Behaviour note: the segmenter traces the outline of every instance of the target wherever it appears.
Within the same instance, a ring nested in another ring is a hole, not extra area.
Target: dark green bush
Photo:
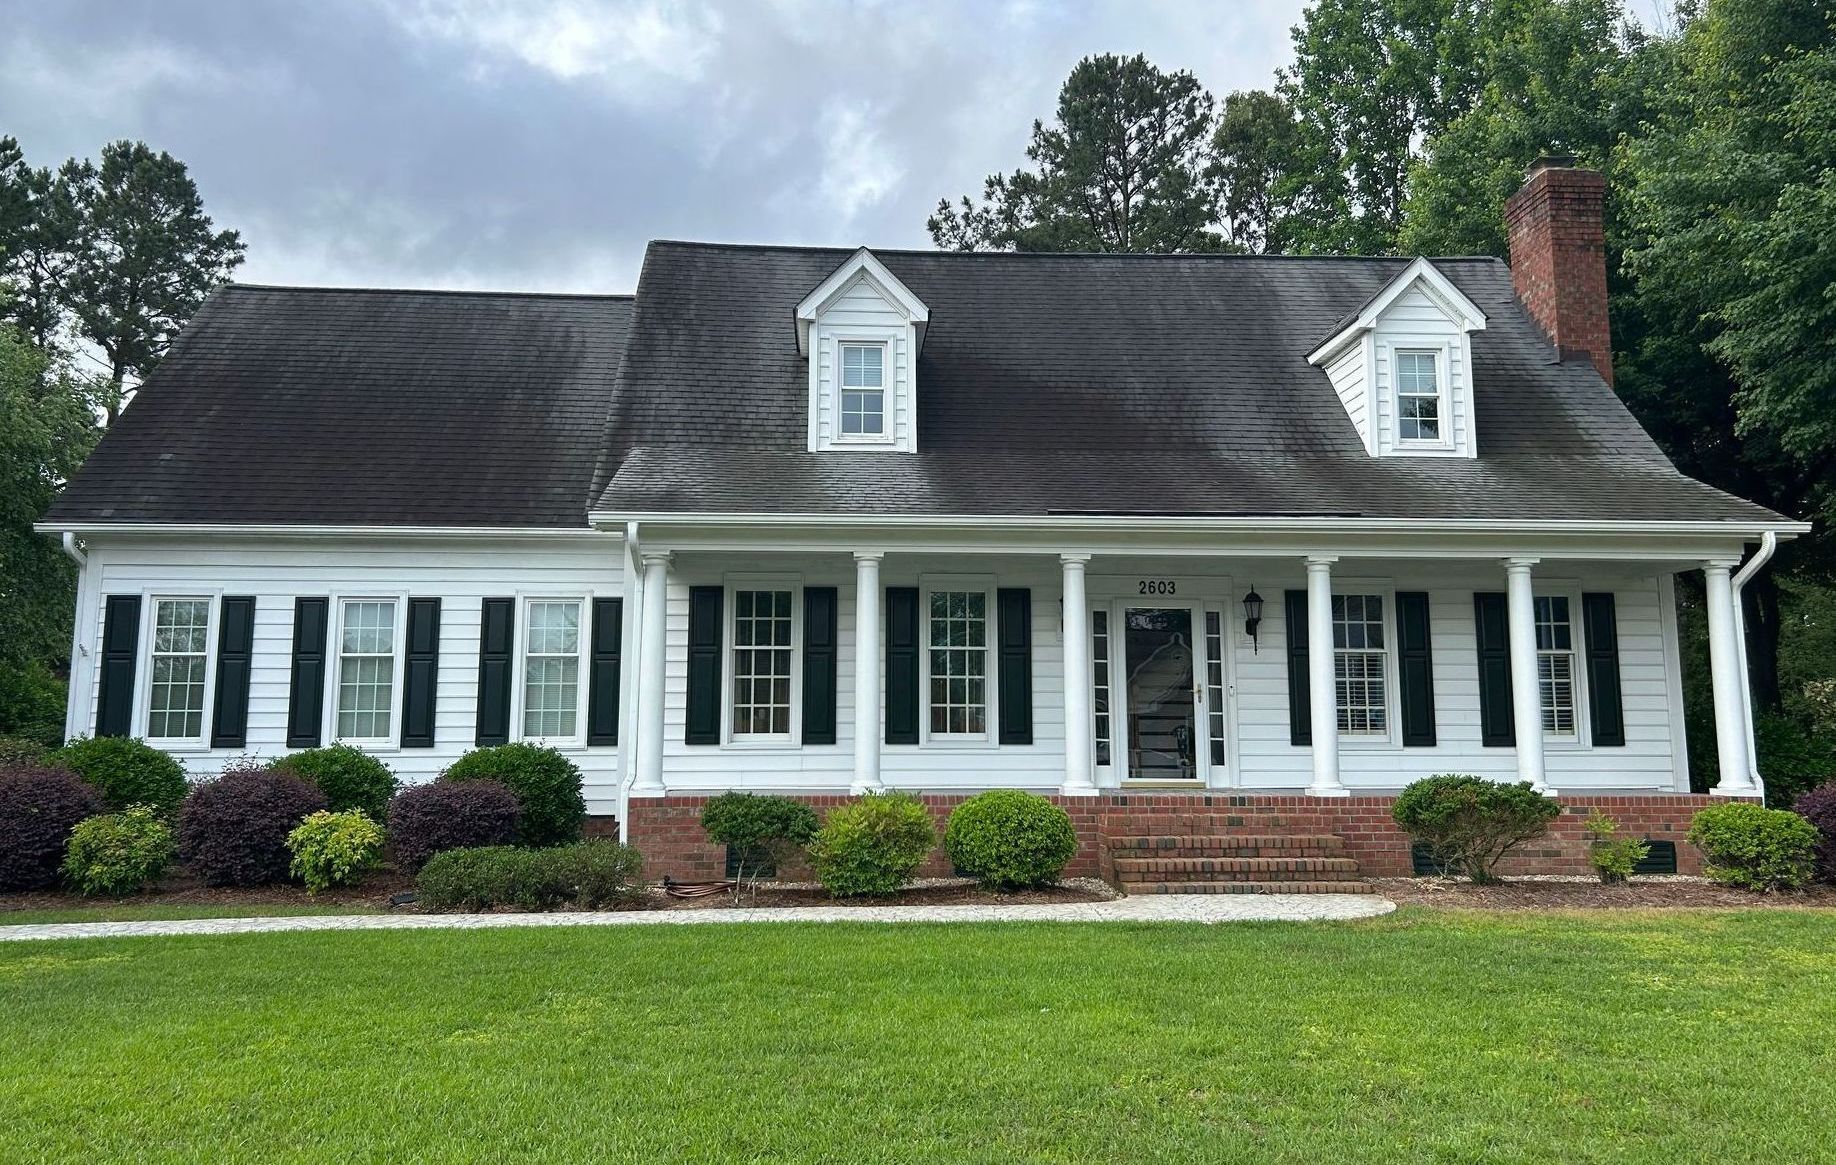
[[[992,890],[1042,886],[1055,883],[1077,850],[1076,832],[1066,811],[1046,798],[1020,790],[991,790],[970,798],[954,810],[945,829],[944,846],[955,867]]]
[[[36,765],[14,765],[0,769],[0,890],[41,889],[55,884],[68,839],[78,823],[102,811],[104,807],[100,793],[67,769]]]
[[[596,840],[542,849],[502,846],[447,850],[430,858],[416,880],[421,905],[431,910],[548,910],[570,904],[584,909],[633,907],[643,899],[642,860],[635,849],[615,842]]]
[[[207,885],[255,886],[285,881],[290,869],[289,836],[305,817],[326,808],[325,796],[314,785],[289,772],[250,767],[229,770],[215,780],[197,786],[184,800],[179,814],[177,836],[180,854]]]
[[[1821,838],[1817,828],[1798,814],[1740,801],[1706,808],[1693,817],[1688,839],[1702,851],[1707,859],[1706,874],[1712,879],[1725,884],[1762,891],[1801,888],[1813,875],[1816,851]]]
[[[808,845],[820,826],[817,816],[808,804],[788,797],[730,792],[709,799],[701,810],[701,825],[710,840],[728,846],[737,857],[740,881],[776,864],[787,853]]]
[[[13,736],[0,736],[0,768],[18,765],[35,765],[43,762],[49,750],[43,745],[32,739]]]
[[[188,793],[188,783],[183,767],[167,754],[140,740],[122,737],[79,738],[48,755],[51,762],[70,769],[99,790],[110,809],[119,810],[138,804],[148,805],[165,815],[177,809]]]
[[[1801,794],[1836,776],[1836,741],[1817,733],[1793,717],[1777,713],[1759,713],[1754,724],[1758,766],[1764,785],[1768,804],[1777,807],[1790,807]]]
[[[808,850],[819,881],[833,896],[889,895],[904,885],[936,845],[936,833],[928,810],[918,798],[900,791],[867,796],[833,811],[814,838]]]
[[[63,866],[65,879],[82,894],[121,897],[141,891],[161,879],[176,849],[171,828],[151,806],[134,806],[119,813],[91,817],[78,824],[71,834]]]
[[[55,748],[62,742],[67,702],[67,683],[41,660],[29,660],[22,666],[0,669],[0,736],[29,740],[46,748]]]
[[[1560,810],[1557,802],[1534,791],[1528,782],[1505,784],[1470,775],[1447,774],[1418,780],[1404,789],[1393,806],[1393,820],[1445,867],[1463,872],[1474,882],[1496,882],[1495,866],[1506,852],[1521,843],[1544,835]]]
[[[461,757],[442,776],[447,781],[493,780],[513,791],[520,806],[519,841],[528,846],[559,845],[579,841],[586,812],[579,769],[556,749],[520,743],[475,749]]]
[[[331,812],[360,811],[379,823],[388,803],[398,790],[399,783],[395,775],[382,761],[350,745],[336,744],[306,750],[277,759],[270,767],[292,772],[316,784],[325,795]]]
[[[516,841],[519,810],[515,795],[500,782],[483,780],[460,782],[439,781],[407,787],[390,801],[386,813],[389,847],[399,868],[410,872],[420,869],[434,854],[453,849],[505,846]]]

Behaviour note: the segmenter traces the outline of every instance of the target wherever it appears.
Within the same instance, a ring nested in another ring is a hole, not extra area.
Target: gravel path
[[[340,915],[78,923],[0,926],[0,941],[393,929],[479,929],[521,927],[671,925],[747,922],[1143,922],[1336,921],[1374,917],[1394,910],[1394,904],[1376,894],[1246,895],[1145,895],[1100,902],[1035,905],[993,905],[771,908],[710,908],[691,910],[475,914]]]

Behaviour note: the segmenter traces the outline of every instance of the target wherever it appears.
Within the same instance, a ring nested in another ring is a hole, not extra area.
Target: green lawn
[[[383,913],[373,907],[328,904],[219,906],[174,904],[168,905],[148,905],[129,902],[120,904],[106,903],[63,909],[0,911],[0,926],[63,923],[167,920]]]
[[[1027,1160],[1107,1162],[1813,1161],[1836,1158],[1836,914],[1782,910],[1733,913],[1489,914],[1410,912],[1363,924],[906,926],[821,924],[273,935],[6,944],[0,952],[0,1160],[506,1160],[934,1162]]]

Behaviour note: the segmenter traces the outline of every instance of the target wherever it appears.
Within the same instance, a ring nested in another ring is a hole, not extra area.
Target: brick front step
[[[1119,858],[1114,862],[1117,875],[1123,883],[1157,881],[1183,881],[1205,878],[1227,880],[1292,880],[1344,878],[1358,879],[1360,870],[1355,860],[1341,857],[1228,857]]]
[[[1131,883],[1127,885],[1127,893],[1132,894],[1375,894],[1377,889],[1368,882],[1353,880],[1341,881],[1214,881]]]
[[[1311,856],[1316,857],[1339,856],[1345,852],[1345,840],[1335,835],[1240,835],[1138,835],[1109,837],[1105,839],[1106,848],[1116,857],[1223,857],[1266,858]]]

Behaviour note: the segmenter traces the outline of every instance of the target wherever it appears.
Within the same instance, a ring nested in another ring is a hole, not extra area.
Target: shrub
[[[892,792],[867,796],[833,811],[811,843],[809,853],[819,881],[834,896],[884,895],[896,892],[911,876],[936,844],[936,833],[928,811],[919,799],[906,793]]]
[[[476,749],[462,756],[443,774],[446,781],[493,780],[511,789],[520,805],[519,835],[523,844],[533,846],[559,845],[579,841],[586,813],[580,770],[555,749],[520,743],[499,746]]]
[[[1758,768],[1764,783],[1768,803],[1775,806],[1790,806],[1797,797],[1829,779],[1836,771],[1836,743],[1809,728],[1798,719],[1781,713],[1759,713],[1754,726]]]
[[[944,846],[955,867],[989,888],[1002,889],[1041,886],[1055,883],[1077,849],[1077,837],[1067,812],[1044,797],[1019,790],[992,790],[969,798],[952,813],[945,832]]]
[[[77,825],[70,837],[63,867],[66,880],[82,894],[121,897],[138,892],[161,879],[175,851],[172,829],[150,806],[133,806],[119,813],[90,817]]]
[[[417,877],[417,891],[422,905],[431,910],[551,909],[569,903],[585,908],[634,906],[642,897],[641,858],[635,849],[615,842],[596,840],[540,850],[506,846],[446,850],[430,858]]]
[[[383,830],[371,817],[359,810],[352,809],[339,812],[321,811],[310,814],[287,835],[286,844],[293,856],[290,865],[290,874],[304,882],[310,895],[335,887],[353,885],[380,862],[384,838]]]
[[[177,760],[140,740],[122,737],[80,738],[49,755],[51,760],[72,770],[100,791],[109,808],[119,810],[135,804],[149,805],[164,815],[172,813],[187,796],[188,786],[185,772]]]
[[[102,798],[96,790],[67,769],[31,765],[15,765],[0,770],[0,890],[38,889],[54,885],[69,836],[78,823],[104,810]]]
[[[1812,823],[1792,812],[1765,808],[1756,804],[1737,802],[1705,808],[1694,816],[1688,837],[1707,857],[1706,874],[1713,880],[1730,885],[1764,891],[1802,887],[1812,876],[1820,834]]]
[[[187,796],[180,810],[177,837],[180,854],[207,885],[255,886],[285,880],[289,872],[288,836],[307,815],[326,809],[326,798],[315,786],[290,772],[251,767],[226,770],[219,778],[199,785]]]
[[[806,803],[785,797],[729,792],[712,798],[703,807],[700,820],[703,830],[712,841],[726,845],[734,852],[738,866],[738,881],[744,882],[749,871],[756,880],[762,870],[773,866],[790,851],[808,845],[820,826],[814,810]]]
[[[446,850],[507,845],[516,841],[519,810],[516,796],[499,781],[478,780],[462,782],[438,781],[405,789],[388,802],[386,816],[390,845],[397,865],[410,872],[420,869],[432,856]]]
[[[62,744],[67,700],[67,683],[42,660],[33,659],[18,665],[0,669],[0,735],[30,741],[48,749]]]
[[[325,795],[331,812],[359,811],[380,823],[389,800],[398,791],[399,783],[393,772],[380,760],[350,745],[336,744],[330,746],[305,750],[276,760],[270,767],[290,771],[316,784]]]
[[[1649,852],[1650,846],[1640,838],[1618,836],[1617,821],[1595,809],[1585,824],[1585,831],[1590,839],[1589,863],[1598,871],[1602,883],[1612,884],[1625,882]]]
[[[37,765],[43,762],[49,749],[35,740],[14,736],[0,736],[0,769],[23,765]]]
[[[1802,795],[1794,805],[1794,810],[1812,824],[1821,834],[1816,856],[1816,874],[1822,880],[1836,883],[1836,781],[1819,786]]]
[[[1470,775],[1446,774],[1420,779],[1404,789],[1393,806],[1393,820],[1444,866],[1462,871],[1475,883],[1498,881],[1493,868],[1510,848],[1543,835],[1560,810],[1557,801],[1537,793],[1528,782],[1505,784]]]

